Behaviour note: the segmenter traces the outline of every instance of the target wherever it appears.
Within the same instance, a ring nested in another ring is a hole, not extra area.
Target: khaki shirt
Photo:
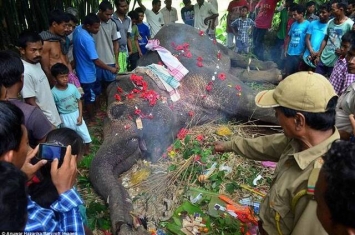
[[[275,172],[275,176],[269,192],[262,202],[260,209],[260,217],[263,222],[263,229],[270,235],[278,235],[279,233],[277,229],[275,217],[277,211],[280,216],[280,229],[283,235],[289,234],[298,235],[323,235],[327,234],[321,225],[316,215],[316,203],[311,195],[302,196],[297,203],[294,211],[291,210],[291,203],[296,194],[302,190],[307,190],[308,180],[312,170],[322,155],[326,153],[332,142],[340,138],[336,128],[334,134],[320,144],[299,153],[299,144],[293,139],[288,138],[283,134],[278,134],[260,137],[253,139],[246,139],[238,137],[224,144],[225,149],[229,151],[233,151],[242,156],[255,160],[278,162]]]

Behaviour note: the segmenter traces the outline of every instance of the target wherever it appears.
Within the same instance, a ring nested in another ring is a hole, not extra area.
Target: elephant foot
[[[120,235],[150,235],[150,233],[141,226],[140,226],[136,229],[132,228],[130,225],[126,224],[122,224],[118,233],[115,234]]]

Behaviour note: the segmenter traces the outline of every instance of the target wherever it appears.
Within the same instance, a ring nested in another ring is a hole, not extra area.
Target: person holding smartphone
[[[84,229],[82,219],[79,212],[79,207],[83,202],[73,187],[76,180],[77,169],[76,156],[71,154],[71,146],[68,146],[63,160],[63,164],[58,168],[59,161],[55,158],[51,163],[51,173],[52,181],[59,195],[59,199],[51,204],[50,209],[43,208],[33,201],[28,196],[27,213],[28,213],[26,226],[24,232],[70,232],[74,234],[84,234]],[[6,101],[0,101],[0,161],[10,162],[19,169],[26,173],[28,179],[31,179],[37,171],[47,163],[47,160],[42,160],[34,165],[30,163],[31,159],[37,154],[38,148],[29,150],[28,145],[28,135],[26,127],[23,124],[23,113],[18,107]]]

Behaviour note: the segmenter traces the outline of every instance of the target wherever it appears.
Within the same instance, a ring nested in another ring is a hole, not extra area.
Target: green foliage
[[[88,206],[86,211],[88,219],[88,224],[90,229],[99,228],[103,230],[107,230],[110,229],[110,222],[109,218],[108,209],[106,205],[103,205],[100,203],[92,201]]]

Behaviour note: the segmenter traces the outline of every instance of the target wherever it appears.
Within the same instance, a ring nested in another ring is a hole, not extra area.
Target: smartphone
[[[42,159],[49,160],[47,161],[52,161],[57,158],[59,161],[58,167],[62,164],[66,151],[66,147],[55,144],[47,143],[42,143],[40,144],[39,145],[39,149],[38,153],[37,158]]]

